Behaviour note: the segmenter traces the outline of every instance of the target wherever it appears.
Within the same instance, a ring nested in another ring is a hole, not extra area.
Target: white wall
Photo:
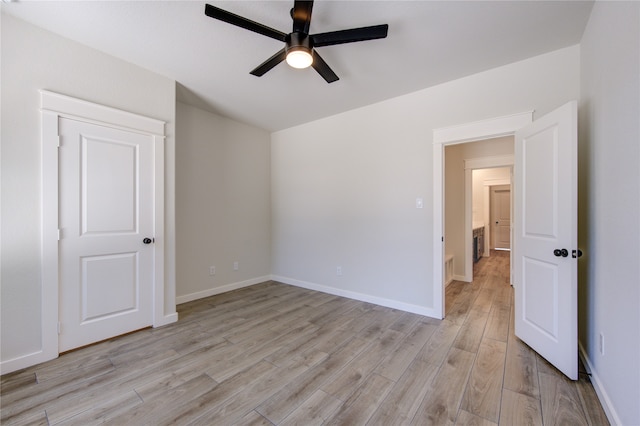
[[[585,254],[579,263],[579,338],[593,373],[592,380],[608,410],[611,422],[628,425],[640,425],[640,171],[640,2],[596,2],[581,43],[581,87],[579,149],[579,244]],[[599,350],[599,334],[605,336],[604,356]]]
[[[270,279],[270,135],[267,131],[243,124],[179,102],[176,109],[176,130],[178,142],[176,148],[176,185],[177,277],[177,301],[180,303]],[[209,266],[216,266],[215,276],[209,276]],[[239,261],[239,269],[234,272],[232,264]]]
[[[39,89],[45,89],[166,121],[166,240],[166,315],[175,312],[175,287],[173,226],[174,200],[174,155],[175,82],[169,79],[55,35],[7,15],[1,14],[1,108],[2,112],[1,135],[1,214],[2,237],[1,242],[1,342],[0,358],[4,369],[7,364],[41,350],[41,303],[48,303],[41,300],[41,175],[40,100]]]
[[[272,137],[272,272],[278,279],[342,294],[368,298],[377,302],[429,314],[434,308],[432,186],[432,129],[533,110],[539,116],[579,96],[579,47],[574,46],[314,122],[274,133]],[[424,199],[424,209],[415,209],[415,203],[417,197]],[[342,266],[343,276],[336,276],[336,266]]]
[[[513,155],[514,149],[514,143],[513,136],[447,146],[445,148],[445,253],[454,255],[454,279],[463,280],[467,275],[465,259],[465,165],[464,160],[493,156]],[[483,215],[483,190],[484,182],[473,184],[473,203],[480,208],[479,214]],[[509,173],[507,168],[507,178]]]

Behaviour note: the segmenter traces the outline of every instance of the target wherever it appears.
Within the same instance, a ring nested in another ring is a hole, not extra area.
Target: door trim
[[[41,303],[42,337],[42,352],[28,359],[30,365],[58,357],[59,250],[58,243],[59,238],[58,223],[59,200],[58,159],[59,133],[58,128],[60,118],[66,118],[152,136],[153,141],[154,201],[153,221],[155,242],[154,246],[153,297],[153,327],[177,320],[177,316],[168,320],[164,315],[164,285],[164,160],[165,122],[41,89],[42,187],[42,299]]]
[[[443,277],[444,215],[444,146],[514,135],[516,130],[532,122],[534,110],[521,113],[437,129],[433,130],[433,254],[433,292],[434,314],[440,318],[444,318],[444,281]]]

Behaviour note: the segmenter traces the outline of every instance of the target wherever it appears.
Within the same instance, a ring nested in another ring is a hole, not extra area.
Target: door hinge
[[[62,231],[63,230],[59,229],[57,231],[57,238],[59,242],[61,239]]]
[[[57,137],[57,146],[58,148],[61,147],[61,137],[59,134]]]
[[[60,336],[61,332],[61,322],[58,322],[57,325],[57,332]]]

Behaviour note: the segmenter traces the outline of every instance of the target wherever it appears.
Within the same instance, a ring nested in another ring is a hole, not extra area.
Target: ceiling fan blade
[[[293,32],[301,32],[305,34],[309,34],[310,23],[313,5],[313,1],[305,0],[295,0],[294,4],[294,8],[292,9],[293,27]]]
[[[312,67],[325,79],[327,83],[331,83],[340,79],[329,66],[314,49],[313,54],[313,60]]]
[[[205,8],[205,14],[209,17],[223,21],[228,23],[269,37],[283,42],[286,40],[287,34],[261,24],[243,17],[224,10],[206,3]]]
[[[387,36],[388,28],[388,24],[387,24],[343,30],[310,35],[313,47],[318,47],[334,45],[355,42],[384,38]]]
[[[286,50],[283,48],[275,54],[260,65],[250,72],[250,74],[260,77],[273,68],[281,62],[286,59]]]

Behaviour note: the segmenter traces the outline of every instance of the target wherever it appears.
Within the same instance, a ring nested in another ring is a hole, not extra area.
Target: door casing
[[[30,365],[58,357],[59,252],[58,254],[59,224],[58,150],[59,142],[58,126],[60,118],[67,118],[144,134],[153,137],[154,153],[154,202],[153,211],[155,246],[154,254],[153,287],[153,326],[156,327],[176,321],[178,315],[164,316],[165,288],[164,266],[164,161],[165,122],[48,91],[41,90],[42,144],[42,183],[43,187],[42,210],[42,318],[42,351],[24,361]]]

